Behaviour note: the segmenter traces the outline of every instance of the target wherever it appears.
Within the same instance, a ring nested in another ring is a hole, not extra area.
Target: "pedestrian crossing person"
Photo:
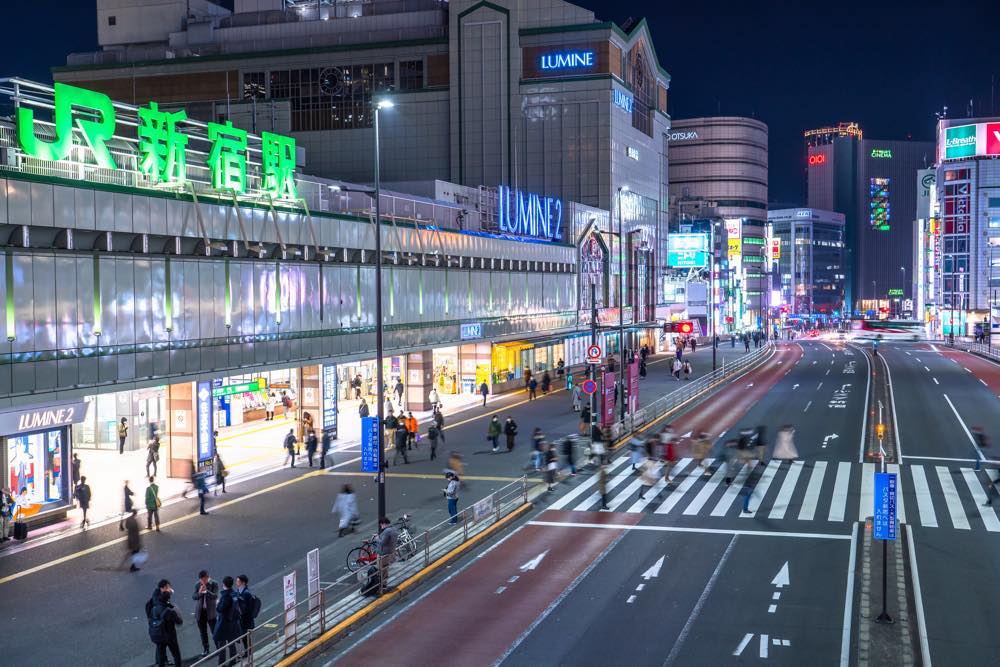
[[[597,477],[598,475],[598,493],[600,494],[601,502],[601,510],[607,510],[609,509],[607,501],[607,466],[602,464],[599,467]]]
[[[662,475],[659,461],[652,459],[647,459],[643,466],[643,471],[640,480],[641,483],[639,495],[640,500],[645,499],[645,493],[659,482]]]
[[[645,447],[642,441],[636,438],[632,438],[629,443],[631,468],[634,471],[642,464],[645,458]]]
[[[735,439],[726,440],[723,451],[724,463],[726,467],[726,473],[725,482],[727,486],[731,483],[734,475],[734,471],[740,459],[739,441]]]
[[[710,469],[710,454],[712,445],[710,435],[706,432],[701,432],[693,445],[693,452],[695,461],[704,471],[705,476],[711,474]]]
[[[798,454],[794,444],[794,428],[791,424],[786,424],[779,430],[774,450],[772,454],[772,458],[780,461],[785,460],[794,460],[798,458]]]

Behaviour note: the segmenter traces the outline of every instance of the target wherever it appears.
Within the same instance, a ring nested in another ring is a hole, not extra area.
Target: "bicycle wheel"
[[[372,551],[368,548],[363,546],[359,546],[351,550],[347,556],[347,567],[349,571],[354,572],[365,567],[374,560]]]

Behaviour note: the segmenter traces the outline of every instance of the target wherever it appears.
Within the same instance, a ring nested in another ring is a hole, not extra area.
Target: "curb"
[[[277,667],[289,667],[318,650],[322,649],[325,644],[354,625],[372,615],[402,596],[407,590],[414,587],[445,564],[509,524],[532,508],[532,503],[526,503],[515,510],[485,530],[453,549],[402,582],[391,591],[383,595],[368,605],[337,624],[312,641],[276,663]]]

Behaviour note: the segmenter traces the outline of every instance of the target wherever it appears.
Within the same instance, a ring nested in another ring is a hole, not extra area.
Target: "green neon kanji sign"
[[[27,155],[40,159],[53,161],[67,159],[73,147],[72,132],[75,121],[98,166],[113,169],[118,168],[105,142],[114,136],[116,122],[113,104],[108,95],[57,82],[54,87],[54,114],[55,136],[51,141],[37,139],[34,130],[34,114],[32,109],[24,106],[17,107],[16,124],[18,142],[21,148]],[[78,110],[74,119],[74,109]]]
[[[212,145],[208,160],[212,178],[212,185],[215,189],[232,191],[238,193],[245,193],[247,189],[246,165],[247,161],[247,131],[232,126],[231,121],[226,121],[225,124],[207,123],[208,138]]]
[[[139,143],[139,169],[153,184],[183,184],[186,180],[186,165],[185,148],[189,137],[178,131],[177,124],[187,118],[185,109],[174,112],[160,111],[156,102],[150,102],[148,107],[142,107],[138,109],[139,126],[137,132]]]
[[[267,132],[262,132],[262,189],[275,198],[296,198],[297,194],[294,175],[296,165],[295,142],[294,138]]]

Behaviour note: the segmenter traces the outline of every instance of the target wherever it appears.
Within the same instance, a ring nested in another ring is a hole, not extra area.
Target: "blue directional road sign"
[[[874,538],[882,540],[897,540],[897,512],[896,508],[897,490],[897,476],[893,473],[876,473],[874,488],[874,509],[873,518]]]
[[[362,468],[362,472],[379,472],[379,461],[380,451],[379,442],[380,430],[377,417],[364,417],[362,420],[362,446],[361,450]]]

